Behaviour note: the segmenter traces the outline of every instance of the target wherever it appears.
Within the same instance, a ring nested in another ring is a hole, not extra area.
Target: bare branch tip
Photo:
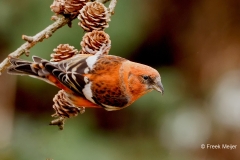
[[[24,35],[22,35],[22,39],[30,43],[33,42],[33,37]]]
[[[45,38],[47,39],[52,36],[53,33],[50,31],[49,31],[45,33]]]
[[[52,21],[55,21],[59,19],[60,18],[56,15],[53,15],[51,18]]]
[[[51,121],[49,125],[57,125],[61,131],[62,130],[64,129],[64,124],[65,118],[61,117],[59,117],[59,118]]]
[[[114,14],[114,10],[116,6],[117,2],[117,0],[111,0],[111,2],[110,2],[108,10],[109,10],[109,13],[111,13],[112,16]]]
[[[24,49],[24,52],[27,57],[30,55],[30,51],[28,49]]]

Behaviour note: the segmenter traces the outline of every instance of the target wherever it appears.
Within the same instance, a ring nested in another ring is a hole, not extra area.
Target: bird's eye
[[[144,80],[148,80],[149,78],[149,76],[145,75],[142,76]]]

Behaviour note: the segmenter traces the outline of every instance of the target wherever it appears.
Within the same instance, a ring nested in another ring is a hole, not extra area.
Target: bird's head
[[[161,79],[159,72],[155,69],[149,66],[133,62],[130,62],[130,69],[128,79],[130,91],[134,94],[138,94],[139,96],[138,98],[146,93],[147,93],[150,91],[155,90],[161,93],[162,94],[164,93],[164,89],[162,84]]]

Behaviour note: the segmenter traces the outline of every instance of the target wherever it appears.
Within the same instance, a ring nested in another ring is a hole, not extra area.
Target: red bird
[[[153,90],[153,89],[163,94],[164,91],[160,75],[158,71],[146,65],[136,63],[120,57],[111,55],[106,55],[99,51],[96,55],[84,54],[78,54],[68,59],[57,62],[50,62],[39,57],[33,56],[33,63],[15,58],[9,57],[9,60],[12,65],[8,69],[8,73],[19,75],[28,75],[45,81],[63,90],[58,93],[63,95],[63,98],[58,99],[55,95],[55,110],[57,110],[56,116],[62,117],[61,121],[68,117],[76,116],[80,109],[86,107],[101,107],[109,111],[119,110],[129,106],[136,100],[145,94]]]

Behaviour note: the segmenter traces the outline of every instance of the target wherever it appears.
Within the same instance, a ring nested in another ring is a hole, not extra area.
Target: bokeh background
[[[54,113],[52,106],[52,98],[57,92],[56,88],[46,83],[29,77],[13,76],[7,75],[5,71],[0,77],[0,160],[43,160],[47,159],[62,160],[91,160],[95,159],[102,160],[202,160],[240,160],[240,0],[130,0],[119,0],[109,28],[105,30],[111,37],[112,45],[110,54],[121,56],[131,60],[152,66],[160,72],[166,93],[162,96],[154,91],[137,100],[131,107],[119,111],[109,112],[99,109],[87,109],[85,113],[67,121],[63,131],[59,131],[57,127],[47,125],[53,119],[50,115]],[[1,61],[10,53],[17,49],[25,41],[21,40],[21,34],[34,35],[52,23],[50,18],[53,14],[49,7],[52,1],[26,0],[0,0],[0,55]],[[82,29],[77,25],[78,20],[74,20],[72,28],[65,26],[54,33],[52,37],[38,44],[30,50],[31,54],[49,59],[53,49],[59,44],[67,43],[80,50],[80,42],[84,33]],[[201,149],[201,144],[230,144],[237,145],[237,149]],[[32,59],[22,55],[23,59]]]

